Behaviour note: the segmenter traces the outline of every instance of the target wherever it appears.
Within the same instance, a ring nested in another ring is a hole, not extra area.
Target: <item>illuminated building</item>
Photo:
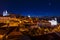
[[[30,15],[27,16],[30,17]]]
[[[57,18],[54,19],[56,20],[49,20],[49,22],[50,22],[52,26],[57,25]]]
[[[8,10],[4,11],[3,12],[3,16],[5,16],[9,15],[7,11]]]

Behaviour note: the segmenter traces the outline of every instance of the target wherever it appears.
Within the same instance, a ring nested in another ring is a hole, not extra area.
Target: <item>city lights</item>
[[[2,17],[0,17],[0,22],[2,26],[1,26],[2,28],[7,28],[9,30],[8,28],[12,28],[13,29],[13,28],[17,28],[13,30],[14,35],[17,35],[17,33],[19,33],[18,35],[20,35],[24,33],[24,34],[27,34],[31,36],[40,36],[40,35],[46,35],[46,34],[49,34],[54,32],[59,32],[60,30],[59,29],[60,29],[60,23],[58,27],[58,22],[57,22],[57,18],[53,18],[52,20],[49,20],[49,19],[48,20],[41,17],[42,19],[39,18],[39,17],[33,17],[33,18],[29,15],[28,16],[24,16],[24,17],[20,16],[18,18],[16,16],[18,16],[18,15],[14,15],[15,17],[12,17],[11,15],[9,16],[7,11],[5,11],[5,14],[3,13],[3,16]],[[53,26],[56,26],[56,28],[55,27],[53,28]],[[13,34],[11,33],[12,36]],[[20,32],[22,33],[20,34]],[[7,27],[9,27],[7,28]],[[27,32],[29,32],[27,33]],[[52,28],[53,28],[53,29]],[[18,30],[18,31],[17,30]],[[58,30],[59,30],[59,31]],[[1,36],[2,37],[2,36]],[[6,37],[6,36],[5,36]],[[7,38],[8,38],[8,37]]]

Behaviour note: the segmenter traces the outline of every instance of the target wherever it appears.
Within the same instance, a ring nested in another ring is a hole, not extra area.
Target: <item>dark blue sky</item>
[[[4,10],[8,10],[8,12],[10,12],[23,15],[26,16],[26,15],[37,16],[60,16],[60,0],[0,0],[0,10],[1,14]]]

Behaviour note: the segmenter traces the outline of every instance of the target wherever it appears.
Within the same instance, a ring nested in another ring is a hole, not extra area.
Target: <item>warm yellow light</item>
[[[0,38],[3,38],[3,35],[0,35]]]

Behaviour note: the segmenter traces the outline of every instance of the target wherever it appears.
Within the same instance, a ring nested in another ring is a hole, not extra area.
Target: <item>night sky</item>
[[[1,14],[4,10],[8,10],[7,11],[12,13],[19,14],[26,16],[28,15],[35,16],[60,16],[60,0],[0,0],[0,12]]]

